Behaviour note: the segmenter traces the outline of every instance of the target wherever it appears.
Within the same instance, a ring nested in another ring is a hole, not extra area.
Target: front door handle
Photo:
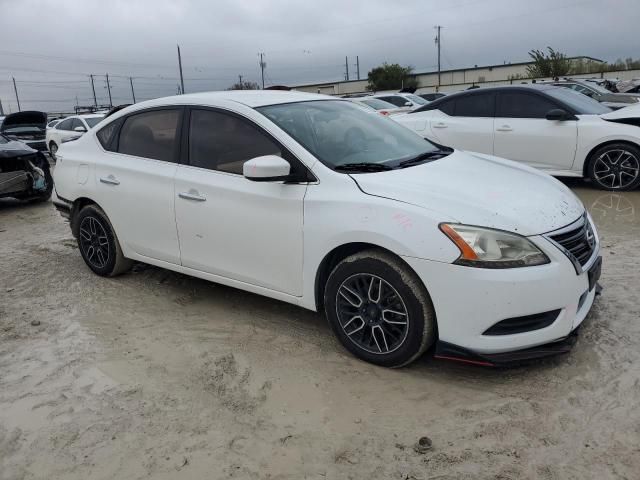
[[[177,195],[183,199],[202,202],[206,201],[206,197],[200,195],[197,191],[193,190],[188,191],[190,192],[181,192]]]
[[[100,178],[100,182],[105,184],[112,185],[118,185],[121,183],[112,175],[107,176],[109,177],[102,177]]]
[[[509,132],[513,130],[509,125],[503,125],[499,127],[495,130],[502,132]]]
[[[448,126],[448,125],[442,122],[438,122],[433,125],[433,128],[447,128]]]

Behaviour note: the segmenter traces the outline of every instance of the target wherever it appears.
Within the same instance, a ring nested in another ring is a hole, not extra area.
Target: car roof
[[[136,104],[136,106],[143,105],[147,106],[162,105],[177,105],[188,104],[209,105],[214,106],[220,101],[231,101],[242,104],[252,108],[271,105],[316,100],[328,100],[337,98],[324,95],[296,91],[260,90],[236,90],[234,91],[221,91],[205,92],[172,96],[147,101]]]

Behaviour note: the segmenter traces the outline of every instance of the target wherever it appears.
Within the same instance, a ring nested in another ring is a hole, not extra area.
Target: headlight
[[[454,264],[484,268],[513,268],[548,264],[550,261],[548,257],[528,239],[520,235],[499,230],[458,224],[448,224],[444,223],[439,225],[441,230],[460,250],[461,254]]]

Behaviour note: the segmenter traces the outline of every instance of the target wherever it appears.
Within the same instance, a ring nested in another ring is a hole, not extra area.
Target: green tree
[[[540,50],[532,50],[528,53],[533,60],[533,65],[527,66],[527,73],[531,78],[552,77],[559,77],[567,75],[571,69],[571,63],[567,56],[547,46],[548,54]]]
[[[259,85],[255,82],[247,81],[240,81],[242,82],[237,82],[232,85],[231,87],[227,88],[227,90],[256,90],[260,89]]]
[[[417,80],[411,75],[414,68],[410,66],[404,67],[398,64],[389,64],[385,62],[380,66],[373,68],[368,74],[368,82],[367,89],[372,91],[389,90],[405,88],[417,88],[418,84]]]

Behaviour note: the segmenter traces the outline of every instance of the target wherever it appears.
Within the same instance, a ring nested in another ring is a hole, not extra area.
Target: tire
[[[417,275],[392,254],[379,250],[371,249],[350,256],[341,261],[330,274],[325,287],[324,304],[329,323],[333,331],[345,348],[362,360],[378,365],[393,368],[405,366],[418,358],[434,343],[436,336],[436,318],[430,297]]]
[[[57,160],[56,157],[56,155],[58,148],[57,144],[55,142],[51,141],[49,144],[49,153],[54,161]]]
[[[587,168],[587,174],[591,181],[600,189],[612,191],[625,191],[635,189],[640,183],[640,148],[627,143],[613,143],[604,146],[598,149],[590,156]]]
[[[74,220],[77,230],[77,240],[79,249],[84,260],[88,267],[95,273],[102,276],[116,276],[129,270],[133,262],[123,256],[122,250],[114,230],[105,213],[96,205],[88,205],[81,209]]]

